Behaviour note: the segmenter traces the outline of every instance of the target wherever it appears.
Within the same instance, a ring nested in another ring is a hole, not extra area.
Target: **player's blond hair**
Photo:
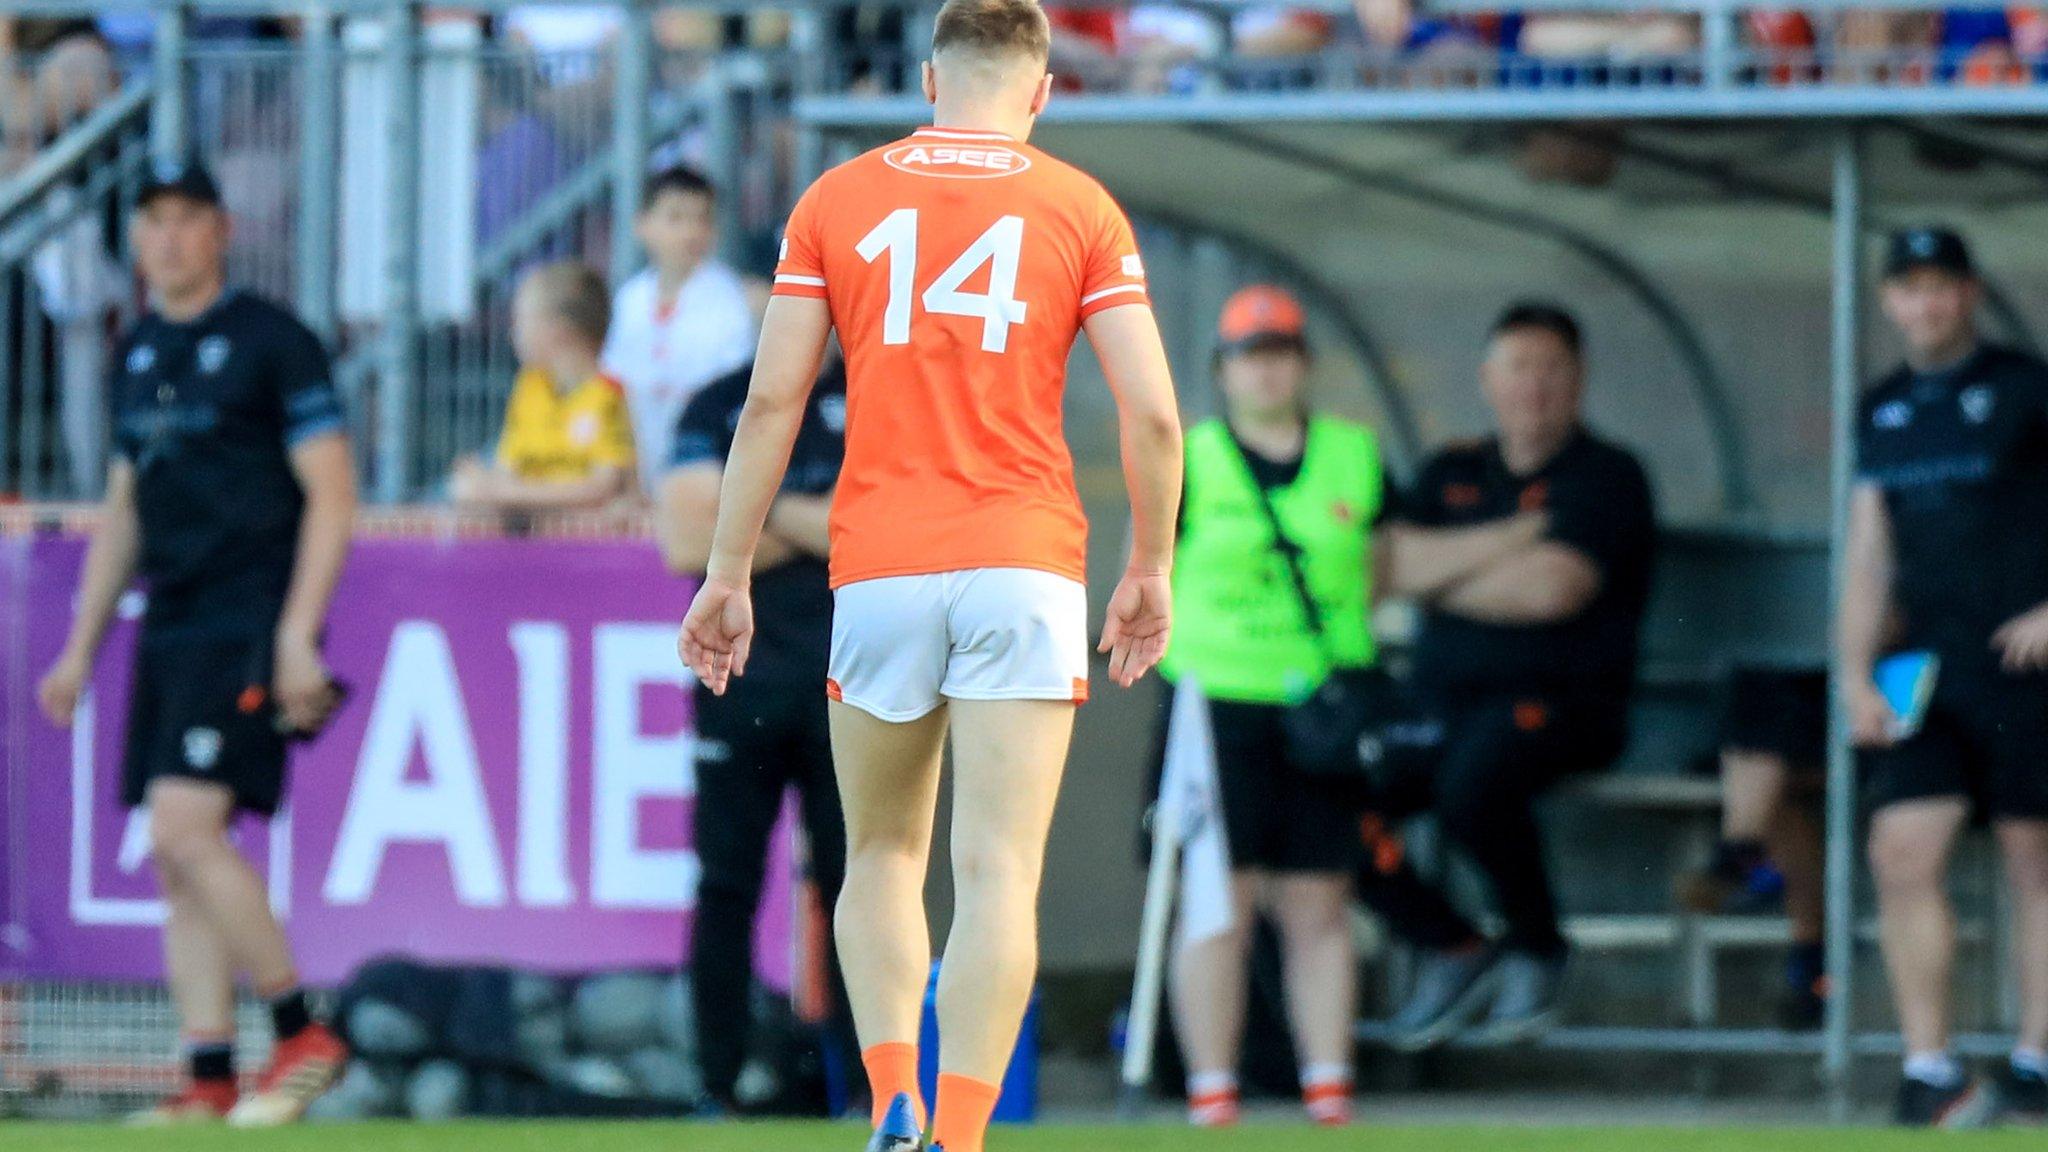
[[[588,340],[593,347],[601,347],[605,342],[611,319],[611,304],[609,290],[603,277],[587,265],[573,260],[566,260],[540,266],[527,273],[520,285],[522,291],[535,293],[551,312]]]
[[[1037,0],[947,0],[936,17],[933,39],[934,56],[953,50],[964,50],[983,57],[1022,56],[1042,67],[1050,58],[1051,30],[1047,16]]]

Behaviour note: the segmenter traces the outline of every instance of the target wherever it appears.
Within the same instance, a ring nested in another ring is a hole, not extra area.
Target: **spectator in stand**
[[[1831,78],[1836,82],[1881,85],[1925,84],[1930,76],[1929,62],[1938,41],[1939,16],[1933,12],[1871,11],[1850,11],[1841,13],[1836,22],[1837,63]]]
[[[1738,668],[1732,677],[1721,741],[1720,768],[1723,796],[1722,833],[1708,868],[1682,879],[1678,895],[1681,906],[1701,915],[1762,915],[1782,909],[1790,921],[1792,944],[1779,1013],[1781,1024],[1798,1031],[1821,1026],[1826,996],[1823,936],[1823,843],[1816,809],[1824,781],[1828,719],[1827,677],[1824,670]]]
[[[1439,769],[1382,798],[1389,819],[1433,809],[1449,839],[1479,866],[1506,925],[1494,949],[1439,952],[1426,956],[1416,999],[1397,1018],[1398,1043],[1416,1050],[1450,1038],[1482,1010],[1481,1037],[1502,1042],[1534,1037],[1553,1024],[1567,954],[1534,809],[1535,799],[1563,777],[1607,768],[1624,749],[1655,546],[1653,502],[1646,474],[1632,454],[1590,432],[1581,415],[1585,368],[1579,326],[1565,310],[1546,303],[1518,303],[1494,325],[1481,377],[1500,429],[1492,438],[1443,450],[1426,463],[1401,511],[1405,522],[1428,529],[1499,524],[1523,512],[1547,513],[1544,536],[1421,598],[1424,622],[1416,647],[1415,685],[1448,729]]]
[[[1357,0],[1356,11],[1369,53],[1367,81],[1389,82],[1378,69],[1392,60],[1401,67],[1390,79],[1397,85],[1453,82],[1465,86],[1493,82],[1502,56],[1517,51],[1523,18],[1516,13],[1436,16],[1418,13],[1416,0]]]
[[[1895,1119],[1904,1125],[1965,1125],[1994,1107],[2016,1118],[2048,1122],[2048,763],[2048,364],[1980,339],[1974,316],[1984,294],[1965,241],[1943,228],[1917,228],[1891,238],[1882,291],[1884,312],[1906,343],[1906,362],[1882,379],[1864,400],[1858,436],[1857,482],[1847,547],[1848,577],[1836,625],[1845,694],[1872,809],[1868,852],[1877,883],[1883,949],[1907,1050]],[[1975,1086],[1950,1049],[1950,984],[1956,928],[1945,884],[1953,847],[1974,816],[1989,820],[2000,847],[2012,896],[2014,959],[2019,971],[2020,1029],[1990,1094]],[[1889,652],[1927,653],[1939,661],[1931,702],[1917,727],[1902,720],[1875,681],[1877,661]]]
[[[1651,12],[1603,15],[1539,12],[1524,17],[1519,47],[1529,66],[1512,70],[1510,80],[1528,86],[1602,86],[1612,84],[1672,84],[1681,58],[1697,51],[1699,44],[1698,18],[1687,14]]]
[[[46,142],[92,111],[116,89],[113,54],[90,18],[0,17],[0,177],[20,167]]]
[[[634,231],[648,254],[649,266],[623,284],[613,300],[611,328],[602,355],[605,371],[623,387],[635,427],[642,486],[650,495],[657,488],[667,454],[665,441],[688,402],[704,385],[751,362],[757,339],[755,319],[742,278],[716,258],[715,189],[697,170],[677,165],[655,174],[645,185]]]
[[[602,509],[635,489],[635,441],[626,399],[619,385],[601,371],[599,357],[609,322],[610,307],[605,282],[596,272],[575,262],[560,262],[528,272],[514,295],[512,339],[520,365],[493,463],[470,456],[458,461],[451,483],[451,496],[464,508],[502,512],[591,511]]]

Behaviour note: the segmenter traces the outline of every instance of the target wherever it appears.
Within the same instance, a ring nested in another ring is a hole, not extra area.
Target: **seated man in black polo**
[[[1649,594],[1655,539],[1652,495],[1645,472],[1629,452],[1594,435],[1582,423],[1583,366],[1579,328],[1568,312],[1546,303],[1513,305],[1494,326],[1481,380],[1500,429],[1492,438],[1443,450],[1423,467],[1403,518],[1422,527],[1470,526],[1540,509],[1550,517],[1545,536],[1426,598],[1414,674],[1419,691],[1447,720],[1448,743],[1441,767],[1391,804],[1393,816],[1427,808],[1484,874],[1506,928],[1499,942],[1426,954],[1414,999],[1393,1021],[1397,1046],[1417,1051],[1449,1039],[1477,1017],[1483,1037],[1500,1041],[1530,1038],[1553,1022],[1566,952],[1533,807],[1537,795],[1568,774],[1604,769],[1623,751],[1640,624]]]

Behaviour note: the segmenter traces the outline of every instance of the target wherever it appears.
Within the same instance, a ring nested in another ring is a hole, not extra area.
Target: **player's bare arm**
[[[131,463],[117,459],[110,467],[99,519],[87,556],[76,612],[63,653],[38,686],[38,700],[46,716],[59,727],[69,726],[95,658],[123,593],[134,576],[140,552],[140,533],[134,501],[135,474]]]
[[[1837,632],[1854,742],[1861,747],[1886,747],[1894,742],[1897,716],[1875,685],[1874,668],[1890,622],[1895,561],[1890,522],[1881,491],[1873,485],[1859,485],[1852,495],[1844,587],[1837,615]]]
[[[764,318],[756,367],[725,469],[716,529],[703,583],[683,623],[678,647],[684,661],[714,693],[723,694],[731,675],[743,674],[753,628],[749,582],[767,516],[781,485],[826,348],[831,328],[830,310],[823,300],[777,296],[771,300]]]
[[[339,700],[319,649],[319,640],[349,548],[359,496],[349,440],[338,434],[315,437],[292,448],[290,464],[305,496],[305,511],[299,533],[291,582],[277,628],[273,692],[288,726],[309,732],[320,727]]]
[[[702,576],[709,561],[717,520],[724,469],[715,463],[700,463],[676,469],[665,478],[660,495],[656,529],[665,564],[672,573],[683,576]],[[755,555],[755,564],[764,569],[773,567],[797,555],[797,550],[772,531],[764,533]]]
[[[487,465],[458,477],[456,496],[459,502],[473,506],[511,512],[571,511],[599,506],[629,492],[635,475],[630,468],[607,464],[595,466],[587,477],[566,481],[540,481],[521,478],[505,470]]]
[[[1538,625],[1566,620],[1587,609],[1604,585],[1604,574],[1592,558],[1570,545],[1549,541],[1532,544],[1483,569],[1442,593],[1432,602],[1439,610],[1480,622],[1512,626]]]
[[[1130,687],[1161,660],[1168,644],[1171,624],[1170,582],[1176,515],[1181,499],[1183,453],[1181,428],[1165,350],[1150,307],[1130,305],[1101,310],[1086,321],[1085,329],[1099,359],[1118,408],[1123,466],[1132,506],[1132,546],[1127,569],[1110,600],[1099,650],[1110,655],[1109,677],[1121,686]]]
[[[1548,528],[1548,516],[1543,512],[1527,512],[1493,523],[1468,527],[1432,528],[1400,523],[1390,524],[1378,534],[1374,551],[1380,564],[1378,588],[1387,596],[1429,600],[1538,542]]]

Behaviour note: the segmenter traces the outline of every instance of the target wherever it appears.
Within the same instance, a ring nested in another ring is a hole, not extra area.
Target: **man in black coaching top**
[[[1485,877],[1505,927],[1494,948],[1443,950],[1425,956],[1413,999],[1395,1018],[1396,1045],[1415,1051],[1451,1039],[1477,1014],[1477,1035],[1502,1042],[1532,1038],[1555,1021],[1567,948],[1547,870],[1534,801],[1563,777],[1606,768],[1623,752],[1638,660],[1638,635],[1649,597],[1656,541],[1653,495],[1647,475],[1632,453],[1589,430],[1583,419],[1585,364],[1579,325],[1565,309],[1539,301],[1510,306],[1491,329],[1481,380],[1497,426],[1493,437],[1441,450],[1423,466],[1400,515],[1411,524],[1435,528],[1498,523],[1518,514],[1541,512],[1549,522],[1543,536],[1425,597],[1413,678],[1417,689],[1445,719],[1447,739],[1441,765],[1431,779],[1409,782],[1425,796],[1388,796],[1389,816],[1427,807]]]
[[[149,809],[152,859],[168,910],[164,933],[167,974],[187,1048],[191,1079],[184,1089],[139,1119],[157,1123],[217,1119],[253,1126],[295,1121],[341,1070],[347,1054],[331,1031],[310,1019],[291,952],[258,877],[225,835],[237,810],[272,816],[283,798],[287,734],[317,732],[339,700],[319,651],[319,636],[348,547],[357,491],[342,409],[318,338],[280,307],[226,285],[224,259],[231,228],[213,179],[196,165],[157,169],[140,191],[131,225],[132,249],[152,306],[116,349],[110,399],[115,431],[105,502],[88,557],[68,645],[39,688],[40,703],[53,722],[68,726],[119,598],[137,573],[150,592],[137,653],[124,763],[123,800]],[[255,1092],[238,1100],[233,1062],[235,977],[239,971],[270,1004],[278,1044]]]
[[[2026,1118],[2048,1120],[2043,1048],[2048,1046],[2048,365],[1979,339],[1974,316],[1983,294],[1968,248],[1953,231],[1920,227],[1892,237],[1884,272],[1882,307],[1906,344],[1906,362],[1879,381],[1862,403],[1848,555],[1849,571],[1838,621],[1846,698],[1872,809],[1869,853],[1878,888],[1884,950],[1907,1053],[1896,1118],[1909,1125],[1971,1123],[1995,1108]],[[1950,1050],[1949,979],[1954,953],[1953,920],[1944,883],[1951,850],[1974,813],[1994,825],[2011,889],[2022,1012],[2014,1050],[1999,1072],[1994,1092],[1978,1092]],[[1930,652],[1940,660],[1931,706],[1919,732],[1907,736],[1872,676],[1878,659],[1893,651]]]
[[[750,1027],[753,923],[762,890],[769,838],[787,788],[798,789],[808,849],[809,870],[825,910],[835,907],[845,871],[845,830],[833,771],[825,690],[834,607],[827,577],[827,519],[844,455],[846,385],[843,364],[834,358],[811,395],[782,491],[770,513],[755,564],[753,590],[757,628],[745,678],[736,678],[724,696],[697,691],[695,842],[701,868],[691,961],[700,1059],[707,1097],[722,1112],[737,1108],[734,1092]],[[723,472],[753,373],[751,364],[706,386],[685,408],[677,424],[661,496],[660,535],[666,563],[677,574],[700,575],[710,553]],[[836,949],[825,948],[830,998],[826,1037],[855,1069],[859,1066]]]

